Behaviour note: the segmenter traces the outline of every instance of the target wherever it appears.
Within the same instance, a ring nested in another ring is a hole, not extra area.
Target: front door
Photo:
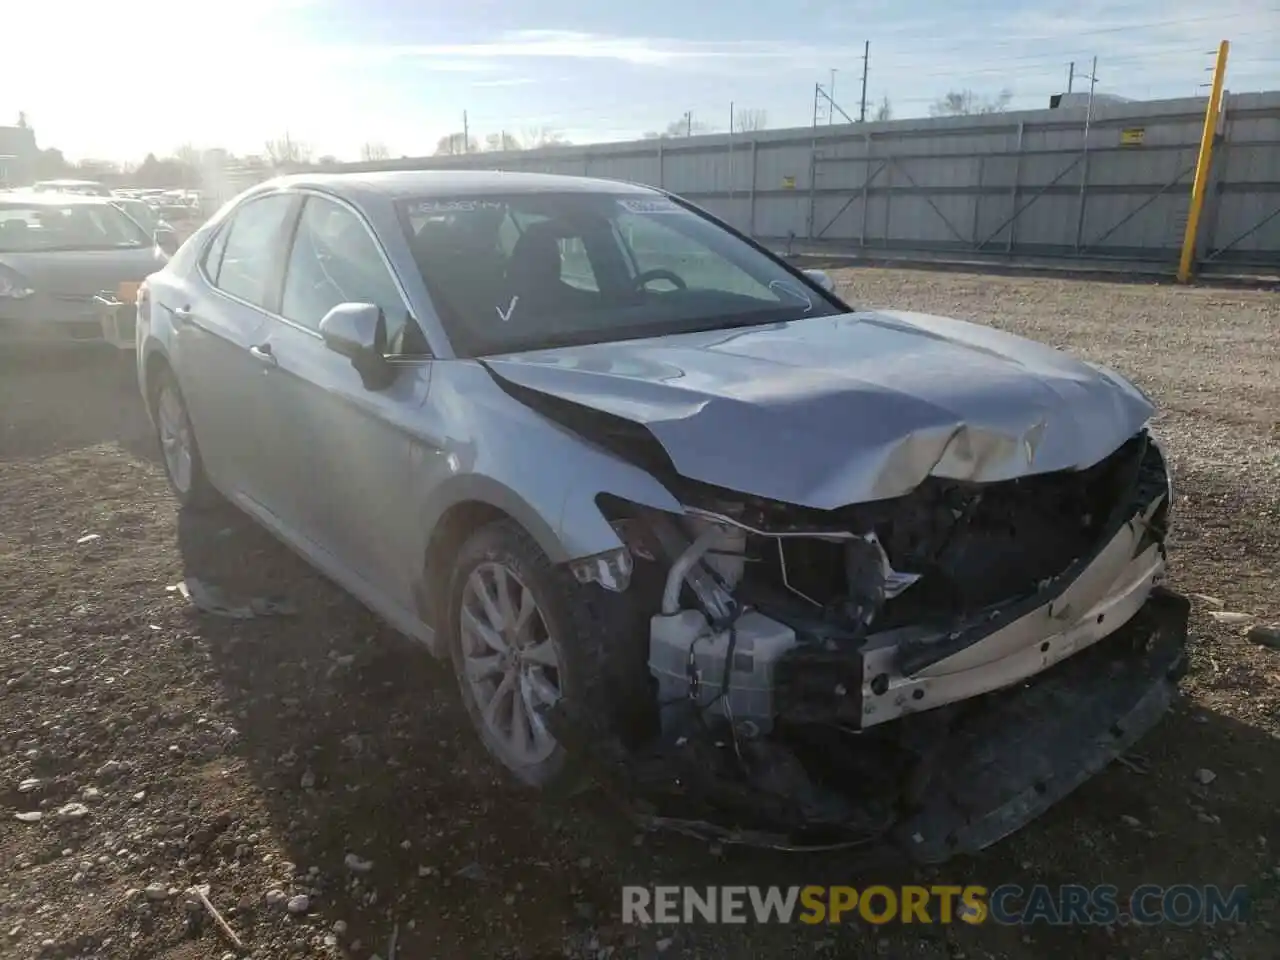
[[[271,483],[289,494],[296,512],[298,532],[330,555],[337,564],[401,607],[412,609],[411,583],[421,570],[424,531],[415,528],[410,484],[415,461],[434,445],[423,438],[421,414],[430,384],[431,361],[426,358],[398,363],[399,377],[384,391],[367,390],[349,359],[328,349],[319,335],[320,320],[339,303],[372,303],[381,307],[388,324],[388,343],[400,353],[407,325],[415,322],[369,228],[352,209],[326,197],[309,194],[302,209],[285,272],[280,309],[282,320],[273,322],[267,340],[275,365],[269,377],[279,441],[288,454],[278,459]]]

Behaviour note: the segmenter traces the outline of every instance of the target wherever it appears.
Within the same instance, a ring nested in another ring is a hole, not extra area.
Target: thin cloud
[[[471,87],[491,88],[513,87],[530,85],[536,83],[535,79],[528,77],[512,77],[508,78],[500,78],[488,80],[479,80],[472,82]]]

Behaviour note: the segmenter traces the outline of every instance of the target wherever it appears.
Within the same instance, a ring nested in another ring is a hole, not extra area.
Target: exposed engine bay
[[[624,573],[606,600],[614,635],[623,648],[603,679],[615,718],[607,725],[566,701],[549,717],[557,737],[597,760],[598,771],[676,825],[725,839],[784,847],[894,839],[915,859],[934,862],[982,848],[1019,828],[1131,745],[1168,708],[1184,660],[1186,601],[1160,588],[1171,486],[1162,451],[1144,430],[1088,469],[1048,473],[981,485],[931,477],[905,496],[825,512],[762,500],[668,476],[687,513],[676,516],[619,502],[601,503],[625,544]]]

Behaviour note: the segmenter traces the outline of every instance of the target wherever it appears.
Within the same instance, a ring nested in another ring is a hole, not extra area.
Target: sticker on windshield
[[[502,202],[489,200],[455,200],[424,200],[413,203],[408,206],[408,212],[412,215],[426,215],[456,212],[467,212],[485,209],[506,209],[506,204]]]
[[[667,198],[628,198],[618,200],[620,207],[629,212],[639,214],[652,214],[685,212],[683,207]]]

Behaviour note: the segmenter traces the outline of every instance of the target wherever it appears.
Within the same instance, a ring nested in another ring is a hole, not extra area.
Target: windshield
[[[657,195],[574,192],[414,200],[401,203],[401,217],[415,259],[457,353],[472,356],[744,326],[843,312],[773,259],[681,204]]]
[[[9,253],[54,250],[87,250],[141,247],[153,243],[140,226],[112,204],[44,204],[0,206],[0,252]]]

